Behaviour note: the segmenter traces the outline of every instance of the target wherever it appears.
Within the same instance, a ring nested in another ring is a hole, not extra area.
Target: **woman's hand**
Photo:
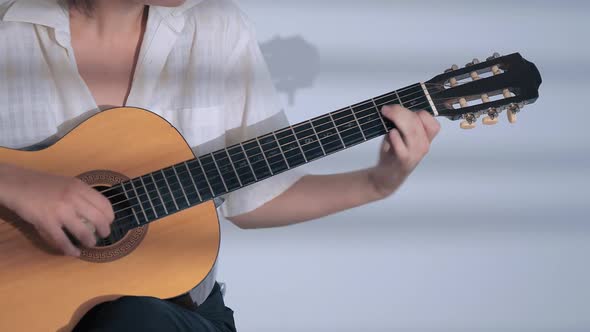
[[[436,119],[426,111],[413,112],[396,104],[395,106],[384,106],[382,109],[382,114],[394,123],[396,127],[384,139],[381,150],[378,164],[370,170],[369,177],[371,182],[379,196],[386,197],[392,194],[404,181],[428,152],[431,143],[440,130],[440,125]]]
[[[72,244],[64,231],[64,227],[85,246],[92,247],[96,245],[95,230],[100,237],[107,237],[110,232],[110,225],[114,219],[113,209],[108,199],[80,180],[75,178],[52,175],[7,165],[0,165],[0,184],[1,198],[0,202],[13,211],[26,221],[32,224],[46,241],[67,255],[79,256],[80,250]]]

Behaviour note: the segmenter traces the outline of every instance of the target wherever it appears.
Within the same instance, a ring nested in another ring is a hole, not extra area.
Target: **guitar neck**
[[[413,110],[423,109],[438,115],[435,107],[424,84],[418,83],[356,104],[261,136],[131,180],[119,184],[134,207],[134,213],[138,227],[184,209],[226,194],[292,169],[383,135],[394,128],[394,124],[380,114],[381,106],[397,104]]]

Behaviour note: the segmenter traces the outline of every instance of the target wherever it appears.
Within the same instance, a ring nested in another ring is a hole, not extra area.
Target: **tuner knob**
[[[475,58],[470,62],[465,65],[465,67],[467,67],[472,66],[476,64],[478,64],[481,62],[476,58]]]
[[[460,123],[460,128],[463,129],[473,129],[476,127],[475,123],[477,119],[475,115],[476,114],[470,113],[466,114],[465,113],[464,118],[465,120]]]
[[[501,56],[500,55],[498,52],[494,52],[493,55],[487,58],[487,62],[488,61],[492,60]]]
[[[520,111],[520,107],[519,106],[515,104],[512,104],[508,106],[507,115],[509,123],[513,124],[517,122],[517,118],[516,114]]]
[[[475,123],[470,123],[467,121],[462,121],[460,124],[460,128],[465,130],[474,129],[476,127]]]
[[[451,72],[456,70],[460,68],[455,64],[454,63],[451,67],[451,68],[445,70],[445,73]]]
[[[496,109],[494,108],[488,109],[487,116],[483,118],[482,123],[485,125],[494,125],[498,123],[498,113]]]

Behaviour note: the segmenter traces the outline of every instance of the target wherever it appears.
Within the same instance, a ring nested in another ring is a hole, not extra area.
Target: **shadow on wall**
[[[298,89],[308,88],[312,87],[315,80],[319,74],[320,68],[320,56],[318,48],[306,41],[301,36],[285,37],[276,36],[272,39],[260,45],[262,53],[268,65],[274,85],[278,91],[287,94],[289,106],[293,106],[295,102],[295,94]]]

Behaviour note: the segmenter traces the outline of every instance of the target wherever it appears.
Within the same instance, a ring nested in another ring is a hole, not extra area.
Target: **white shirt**
[[[147,109],[163,117],[179,130],[198,156],[289,125],[282,110],[251,26],[244,14],[229,0],[189,0],[184,4],[175,8],[151,7],[130,93],[126,105]],[[0,146],[18,149],[61,137],[83,120],[100,111],[87,86],[78,72],[70,37],[69,15],[58,0],[0,0]],[[220,208],[224,217],[235,216],[255,209],[283,192],[302,176],[302,172],[290,171],[226,195],[226,202]],[[209,292],[215,279],[211,275],[203,288],[193,293],[193,297],[200,304]]]

